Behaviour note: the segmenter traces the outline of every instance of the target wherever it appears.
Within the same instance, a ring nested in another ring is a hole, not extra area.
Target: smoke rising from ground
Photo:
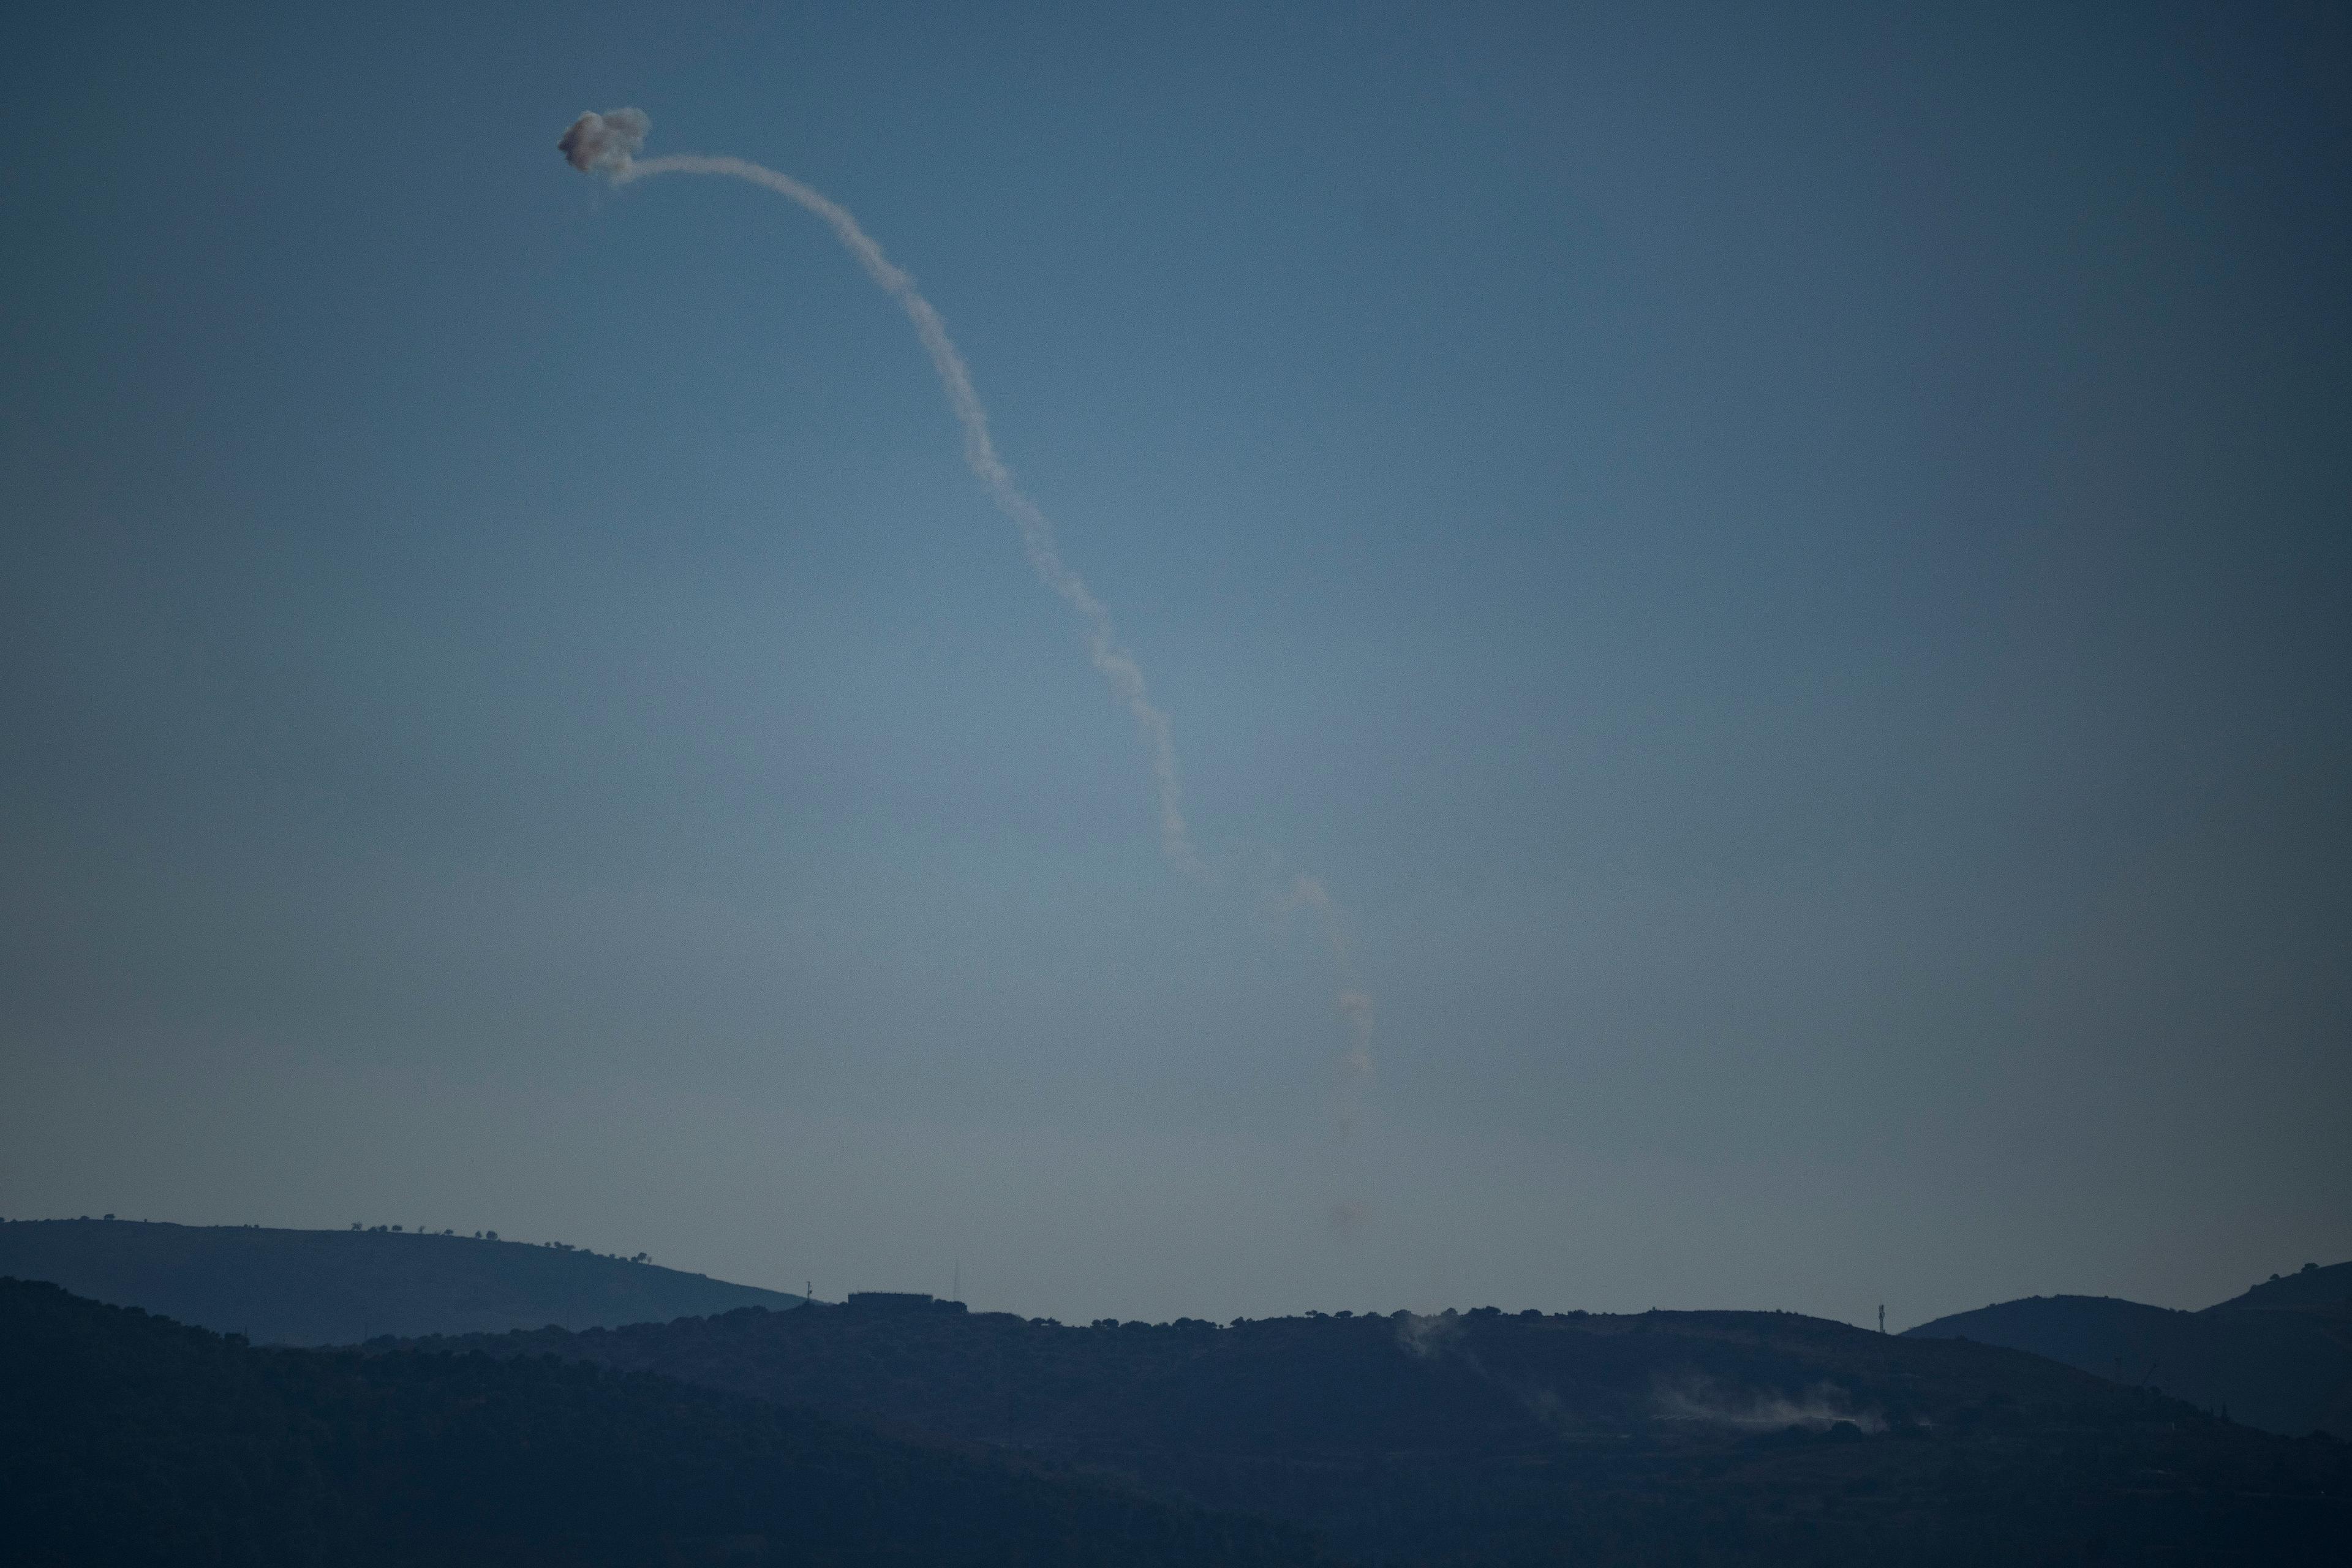
[[[1179,769],[1169,717],[1151,701],[1139,661],[1118,640],[1110,611],[1061,556],[1053,523],[1018,485],[993,445],[988,414],[972,384],[969,368],[934,307],[845,208],[791,176],[737,157],[688,154],[636,159],[650,123],[643,110],[627,108],[580,116],[558,144],[574,169],[606,175],[616,187],[660,174],[683,174],[736,178],[786,197],[824,222],[875,284],[901,306],[927,353],[962,434],[964,460],[999,510],[1016,526],[1025,554],[1040,580],[1075,609],[1083,622],[1088,656],[1138,727],[1152,773],[1161,850],[1172,866],[1192,876],[1207,875],[1184,814]],[[1318,878],[1295,876],[1281,907],[1314,913],[1341,982],[1334,1004],[1349,1037],[1341,1066],[1339,1120],[1343,1133],[1357,1126],[1371,1069],[1372,1001],[1357,981],[1340,911]]]
[[[1564,1403],[1553,1390],[1520,1380],[1496,1375],[1464,1342],[1463,1319],[1451,1308],[1439,1314],[1421,1315],[1403,1310],[1391,1315],[1400,1349],[1420,1360],[1447,1360],[1456,1363],[1485,1382],[1512,1396],[1533,1417],[1549,1426],[1564,1427],[1569,1424]]]
[[[1440,1314],[1417,1314],[1403,1310],[1393,1316],[1400,1346],[1411,1355],[1425,1359],[1439,1354],[1462,1335],[1458,1313],[1450,1310]]]
[[[1704,1373],[1692,1370],[1655,1378],[1650,1388],[1644,1414],[1654,1421],[1761,1432],[1798,1427],[1820,1432],[1847,1423],[1867,1435],[1886,1431],[1888,1423],[1879,1409],[1856,1406],[1845,1390],[1828,1383],[1817,1384],[1794,1398],[1776,1388],[1727,1387]],[[1533,1416],[1549,1426],[1567,1426],[1572,1413],[1554,1390],[1492,1372],[1467,1345],[1465,1320],[1455,1310],[1426,1315],[1400,1311],[1392,1317],[1399,1349],[1416,1359],[1454,1363],[1515,1398]]]
[[[1866,1434],[1885,1431],[1886,1421],[1876,1410],[1856,1409],[1844,1391],[1826,1383],[1811,1388],[1797,1400],[1775,1391],[1726,1391],[1706,1377],[1694,1374],[1660,1383],[1653,1391],[1653,1412],[1657,1419],[1752,1430],[1780,1430],[1794,1426],[1822,1431],[1840,1423],[1849,1423]]]

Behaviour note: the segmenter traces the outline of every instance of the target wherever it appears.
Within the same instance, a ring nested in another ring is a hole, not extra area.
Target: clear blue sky
[[[121,6],[29,16],[0,62],[14,145],[0,171],[0,1214],[499,1228],[793,1289],[946,1288],[957,1259],[974,1304],[1079,1319],[1458,1305],[1781,1307],[1898,1324],[2017,1294],[2076,1290],[2200,1306],[2279,1268],[2352,1255],[2352,34],[2337,6]],[[564,168],[553,140],[581,110],[649,111],[654,152],[734,153],[799,176],[851,208],[946,315],[1014,468],[1119,624],[1171,715],[1211,886],[1160,861],[1138,741],[959,458],[955,428],[907,323],[804,212],[740,184],[660,180],[615,195]],[[1329,964],[1263,891],[1297,869],[1328,882],[1380,1014],[1366,1124],[1340,1137]]]

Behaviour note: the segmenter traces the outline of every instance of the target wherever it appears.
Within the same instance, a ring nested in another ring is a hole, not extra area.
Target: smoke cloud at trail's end
[[[567,130],[557,144],[573,168],[583,173],[617,173],[626,168],[643,144],[650,128],[649,116],[635,108],[620,108],[602,113],[583,112]]]

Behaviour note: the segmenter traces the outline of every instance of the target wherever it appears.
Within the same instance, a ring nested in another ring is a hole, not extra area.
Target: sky
[[[1285,5],[65,6],[26,18],[0,65],[13,137],[0,203],[0,1215],[499,1229],[793,1290],[925,1289],[1064,1321],[1458,1308],[1778,1308],[1897,1327],[2026,1293],[2109,1294],[2194,1308],[2352,1244],[2352,23],[2335,6]],[[553,143],[577,113],[626,105],[651,115],[647,152],[751,158],[838,200],[918,282],[967,358],[1003,457],[1111,614],[1170,721],[1202,876],[1162,857],[1145,747],[982,486],[909,323],[806,211],[741,183],[667,177],[616,189],[568,170]],[[1371,1074],[1350,1089],[1340,984],[1372,997]],[[1286,887],[1328,887],[1351,980]]]

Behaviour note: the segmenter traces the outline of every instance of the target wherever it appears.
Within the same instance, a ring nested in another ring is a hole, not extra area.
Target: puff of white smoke
[[[615,174],[626,169],[650,131],[649,116],[635,108],[622,108],[603,112],[583,112],[566,131],[557,144],[573,169],[589,174]]]

